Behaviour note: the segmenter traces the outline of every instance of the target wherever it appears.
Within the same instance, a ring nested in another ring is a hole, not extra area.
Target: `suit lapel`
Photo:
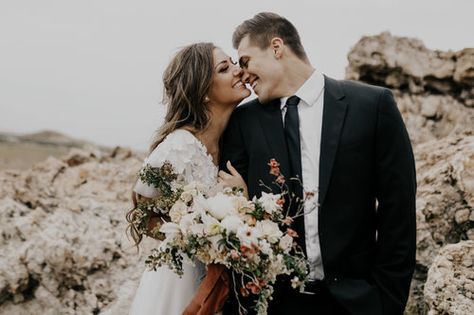
[[[286,176],[289,174],[289,163],[286,142],[284,134],[281,110],[280,105],[280,99],[276,99],[267,104],[262,104],[262,113],[259,117],[263,131],[271,152],[273,158],[275,158],[280,164],[281,173]],[[267,167],[266,165],[262,165],[262,167]]]
[[[325,197],[327,193],[328,187],[341,133],[343,126],[347,108],[347,104],[344,100],[344,92],[337,81],[325,76],[325,82],[324,101],[322,125],[319,173],[319,204],[323,205]]]

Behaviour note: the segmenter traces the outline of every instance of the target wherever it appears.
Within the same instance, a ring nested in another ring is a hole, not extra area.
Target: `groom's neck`
[[[309,61],[304,61],[298,58],[294,57],[287,61],[284,65],[285,75],[282,79],[282,86],[284,87],[282,90],[282,97],[293,96],[299,89],[309,78],[315,70]]]

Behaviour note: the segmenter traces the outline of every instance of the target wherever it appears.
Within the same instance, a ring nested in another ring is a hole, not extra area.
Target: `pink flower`
[[[234,260],[238,260],[240,256],[237,250],[231,250],[230,253],[232,259]]]
[[[270,171],[269,173],[275,176],[280,176],[280,172],[279,165],[280,165],[276,160],[272,158],[268,164],[270,167]]]
[[[287,228],[287,235],[288,235],[295,238],[295,237],[299,237],[298,236],[297,232],[290,228]]]

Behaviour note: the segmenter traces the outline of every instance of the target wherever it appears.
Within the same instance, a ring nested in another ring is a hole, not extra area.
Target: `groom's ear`
[[[282,39],[278,37],[273,37],[270,43],[270,46],[274,53],[274,55],[276,59],[280,59],[282,56],[283,51],[284,43]]]

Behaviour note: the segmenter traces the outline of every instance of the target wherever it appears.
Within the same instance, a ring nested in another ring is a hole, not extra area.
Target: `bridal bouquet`
[[[140,173],[141,180],[160,189],[160,196],[139,206],[142,215],[137,217],[138,226],[146,226],[144,221],[151,212],[159,214],[162,220],[154,232],[155,236],[163,240],[146,260],[147,266],[152,269],[165,265],[178,274],[183,274],[183,259],[198,260],[206,264],[221,264],[233,271],[234,290],[239,301],[239,294],[244,296],[255,295],[255,308],[258,314],[265,314],[273,292],[273,285],[279,275],[290,275],[292,288],[303,290],[307,279],[308,267],[303,253],[295,241],[297,234],[291,227],[293,218],[284,213],[285,191],[279,194],[267,193],[263,192],[261,197],[248,200],[239,189],[224,189],[211,196],[206,195],[199,183],[183,184],[173,172],[171,164],[165,164],[161,168],[145,167]],[[273,159],[269,164],[271,173],[276,176],[276,182],[283,188],[285,179],[279,172],[278,163]],[[246,313],[239,302],[239,311]],[[240,293],[234,288],[240,287]]]

